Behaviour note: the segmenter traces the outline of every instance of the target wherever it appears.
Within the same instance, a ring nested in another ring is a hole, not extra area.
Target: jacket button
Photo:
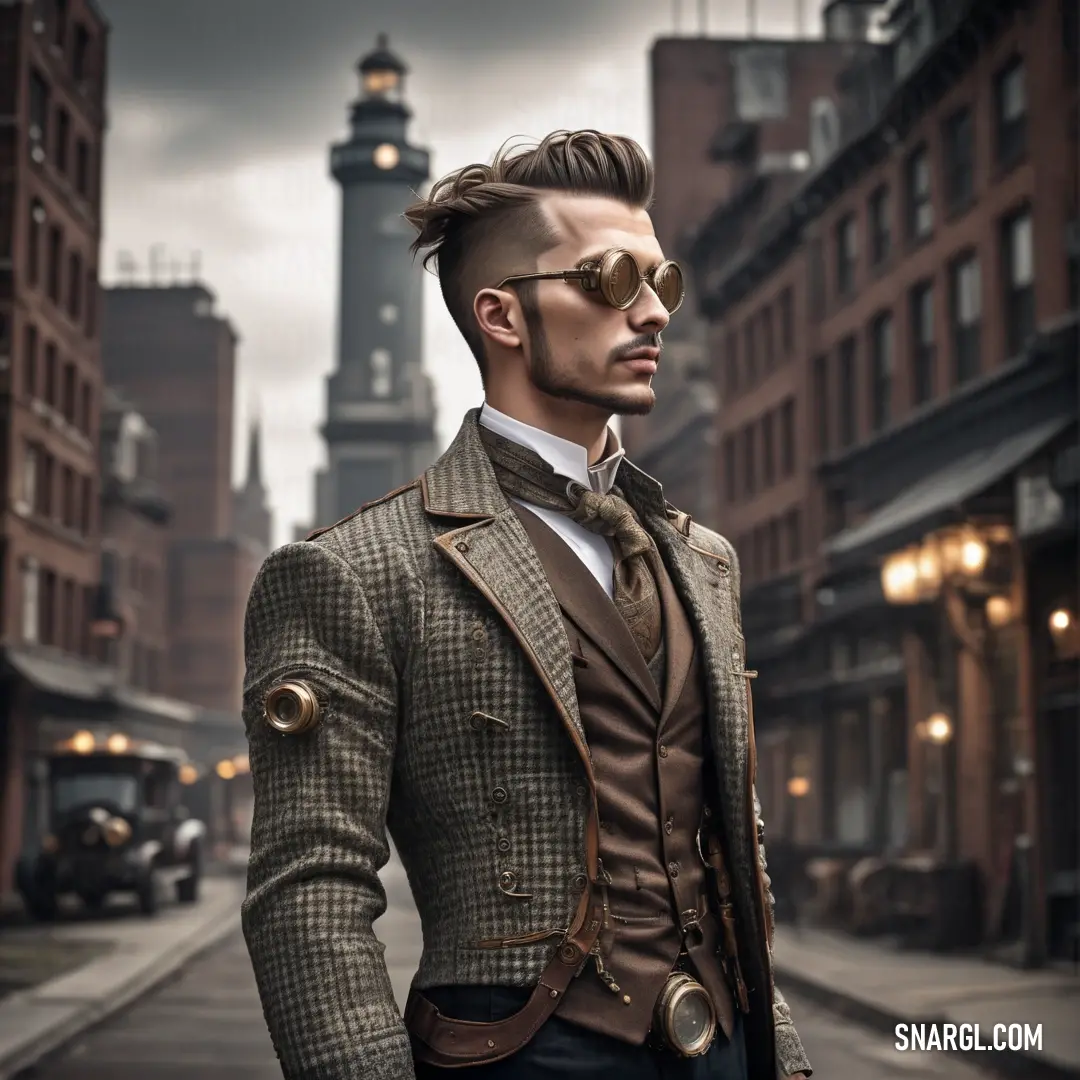
[[[499,886],[502,891],[507,892],[512,892],[518,882],[515,873],[509,871],[501,872],[499,880]]]
[[[506,802],[508,798],[508,793],[504,787],[496,787],[491,794],[491,800],[497,804],[502,804]]]
[[[670,877],[675,878],[679,877],[680,865],[676,860],[668,863],[667,869]]]
[[[658,753],[661,758],[666,758],[668,755],[668,749],[665,745],[661,744],[658,749]]]
[[[586,875],[582,873],[579,873],[574,876],[572,880],[572,885],[575,891],[580,892],[584,891],[588,884],[588,879]]]
[[[466,553],[469,549],[468,543],[462,542],[458,542],[455,546],[458,551],[462,553]]]
[[[582,954],[580,949],[574,944],[568,943],[561,946],[558,954],[561,962],[568,965],[576,964],[580,959]]]
[[[485,633],[482,627],[478,627],[473,630],[472,634],[472,638],[477,641],[483,640],[485,636]]]
[[[473,730],[481,730],[484,724],[483,716],[478,712],[471,715],[470,720],[470,725]]]
[[[579,797],[584,797],[588,794],[588,790],[586,786],[582,785],[577,785],[576,792]]]

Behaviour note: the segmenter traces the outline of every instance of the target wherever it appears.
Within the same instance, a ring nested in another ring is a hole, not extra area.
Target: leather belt
[[[562,943],[542,972],[538,983],[525,1005],[511,1016],[495,1022],[465,1021],[446,1017],[417,990],[410,990],[403,1018],[412,1039],[414,1060],[446,1068],[462,1068],[470,1065],[495,1062],[511,1056],[526,1045],[557,1008],[572,980],[582,970],[599,938],[603,919],[603,907],[594,898],[597,889],[590,887],[583,894],[575,918]],[[598,831],[595,816],[590,814],[586,830],[588,864],[594,880],[598,866]]]

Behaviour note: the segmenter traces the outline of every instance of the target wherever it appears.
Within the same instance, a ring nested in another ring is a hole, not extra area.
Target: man
[[[654,174],[642,150],[632,140],[587,131],[553,134],[531,149],[459,171],[406,213],[438,268],[446,304],[481,366],[485,405],[467,414],[453,445],[421,478],[266,561],[252,590],[247,616],[245,716],[256,800],[244,927],[269,1027],[288,1080],[595,1077],[760,1080],[811,1074],[786,1005],[771,983],[771,905],[753,787],[753,725],[738,608],[738,567],[731,545],[665,503],[659,484],[629,464],[608,425],[611,415],[648,413],[663,331],[684,297],[680,269],[664,259],[648,217]],[[424,950],[403,1022],[372,925],[387,905],[377,874],[389,858],[388,830],[406,868],[423,926]]]

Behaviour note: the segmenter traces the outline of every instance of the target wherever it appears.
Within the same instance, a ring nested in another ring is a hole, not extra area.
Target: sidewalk
[[[899,951],[889,946],[826,930],[778,925],[775,937],[776,982],[782,991],[790,990],[891,1035],[897,1023],[978,1023],[983,1043],[992,1039],[994,1024],[1042,1025],[1042,1051],[984,1051],[979,1057],[979,1064],[1003,1074],[1030,1080],[1080,1077],[1080,977],[1059,970],[1023,971],[975,958]],[[962,1055],[970,1064],[972,1051]]]
[[[170,904],[151,920],[135,914],[96,919],[62,920],[50,926],[28,925],[4,929],[0,944],[13,955],[40,959],[78,951],[87,962],[54,977],[0,998],[0,1080],[7,1080],[152,989],[203,950],[212,946],[237,928],[244,883],[242,876],[227,873],[204,878],[202,899],[193,906]]]

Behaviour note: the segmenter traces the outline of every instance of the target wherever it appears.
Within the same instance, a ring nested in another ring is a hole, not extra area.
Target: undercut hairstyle
[[[486,377],[484,339],[473,313],[474,297],[480,289],[498,284],[486,278],[490,267],[506,267],[504,276],[533,271],[538,257],[561,240],[539,203],[545,194],[554,192],[615,199],[633,208],[649,209],[654,195],[654,168],[640,145],[628,137],[601,133],[595,130],[565,131],[552,132],[536,145],[514,148],[509,141],[500,148],[490,165],[471,164],[435,182],[428,196],[409,207],[404,216],[418,233],[410,249],[414,255],[426,249],[422,266],[436,269],[446,306],[477,361],[482,379]],[[515,285],[526,317],[534,324],[539,318],[535,281]]]

